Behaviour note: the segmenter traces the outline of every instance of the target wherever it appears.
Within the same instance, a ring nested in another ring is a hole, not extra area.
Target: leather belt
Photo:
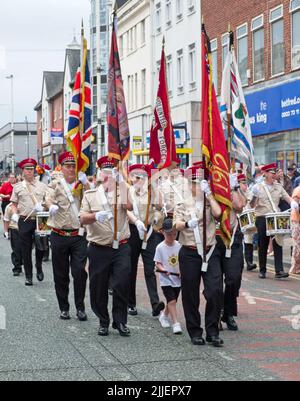
[[[53,232],[61,236],[66,237],[74,237],[79,236],[79,230],[63,230],[55,228],[52,228],[52,232]]]
[[[197,251],[198,250],[196,246],[183,246],[186,248],[192,250],[196,250]],[[212,247],[211,246],[209,247],[206,248],[206,253],[208,253]]]
[[[114,246],[111,244],[105,245],[101,245],[93,242],[89,242],[90,245],[98,247],[106,247],[111,248]],[[128,243],[128,239],[124,239],[126,240],[121,240],[119,243],[119,245],[123,245]]]
[[[29,217],[29,218],[26,216],[20,216],[20,219],[29,221],[32,220],[30,221],[35,221],[36,219],[36,217]]]

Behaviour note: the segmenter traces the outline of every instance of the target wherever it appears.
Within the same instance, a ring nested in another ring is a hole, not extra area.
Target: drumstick
[[[30,218],[35,211],[35,209],[33,209],[29,215],[28,215],[24,221],[25,222]]]
[[[179,273],[175,273],[161,270],[156,270],[157,273],[165,274],[169,274],[170,275],[179,277],[180,275]]]

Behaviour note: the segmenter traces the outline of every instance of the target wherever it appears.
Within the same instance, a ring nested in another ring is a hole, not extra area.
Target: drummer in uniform
[[[12,249],[11,260],[13,265],[13,269],[12,269],[14,277],[19,277],[22,272],[22,264],[23,266],[21,243],[19,234],[18,223],[12,220],[13,213],[12,208],[12,203],[9,203],[6,208],[3,219],[4,221],[4,229],[5,227],[4,234],[6,239],[10,240],[11,248]]]
[[[136,286],[137,272],[139,257],[142,256],[144,267],[144,274],[147,288],[152,308],[152,316],[158,316],[165,306],[159,298],[157,290],[157,284],[155,272],[155,265],[154,258],[159,239],[153,227],[157,222],[159,212],[162,208],[162,197],[158,191],[154,191],[148,182],[151,176],[151,172],[149,166],[141,164],[137,164],[129,167],[130,178],[133,184],[130,188],[130,193],[133,204],[133,211],[127,211],[129,220],[130,234],[129,243],[131,247],[131,272],[129,298],[129,306],[128,313],[133,316],[137,315],[136,302]],[[152,190],[151,198],[147,195]],[[148,207],[148,200],[150,203]]]
[[[197,165],[188,169],[187,174],[191,182],[191,189],[190,196],[184,198],[183,202],[179,204],[175,207],[174,221],[175,228],[180,232],[179,241],[182,247],[179,253],[179,262],[182,284],[182,299],[187,329],[193,345],[204,345],[205,341],[202,336],[203,332],[201,325],[201,317],[199,309],[200,303],[200,290],[201,278],[204,283],[204,296],[207,302],[205,313],[206,341],[216,347],[223,347],[223,341],[219,336],[219,323],[223,302],[223,291],[220,252],[216,246],[216,226],[215,219],[220,219],[222,211],[219,205],[213,196],[208,182],[203,180],[200,184],[201,171],[200,168],[201,164],[197,162]],[[209,264],[203,263],[203,223],[204,195],[207,199],[206,214],[207,237],[206,250],[206,259]]]
[[[222,321],[225,322],[229,330],[234,331],[238,331],[238,326],[234,318],[238,314],[237,307],[237,298],[238,298],[242,280],[242,274],[244,266],[243,243],[242,241],[243,237],[239,224],[237,214],[241,213],[246,205],[246,197],[240,192],[237,174],[231,174],[230,179],[232,203],[232,209],[230,215],[230,221],[232,237],[230,246],[226,247],[220,235],[217,236],[217,246],[221,254],[221,263],[224,276],[225,287],[224,296],[224,309],[222,317]]]
[[[48,226],[51,227],[51,234],[50,239],[52,251],[52,260],[55,289],[58,302],[61,313],[60,319],[65,320],[69,320],[70,316],[69,312],[70,306],[68,298],[69,293],[70,269],[73,278],[75,303],[77,312],[77,317],[79,321],[87,321],[84,302],[86,290],[87,274],[85,270],[85,266],[87,261],[87,244],[85,231],[81,226],[79,219],[79,215],[82,191],[90,188],[86,175],[81,172],[78,175],[78,183],[76,179],[76,162],[71,152],[64,152],[59,158],[62,176],[55,179],[49,184],[49,195],[47,196],[46,203],[49,209],[50,217],[48,221]]]
[[[20,237],[22,244],[22,252],[24,264],[25,276],[26,276],[25,283],[26,286],[33,286],[33,275],[32,252],[36,227],[36,214],[44,211],[43,203],[45,199],[48,189],[46,185],[35,178],[34,174],[37,163],[34,159],[29,158],[22,161],[19,165],[23,173],[23,181],[15,185],[11,199],[13,215],[12,220],[18,223]],[[42,268],[42,263],[45,252],[36,247],[36,258],[37,280],[42,281],[44,280],[44,276]]]
[[[130,336],[130,331],[127,326],[128,306],[128,297],[131,267],[129,239],[130,233],[127,211],[133,209],[129,194],[128,187],[122,174],[116,169],[117,161],[104,156],[96,162],[101,170],[101,184],[93,190],[87,191],[84,195],[80,213],[81,223],[87,227],[87,237],[89,244],[88,251],[89,265],[91,306],[93,311],[100,320],[100,327],[98,332],[99,336],[107,336],[109,332],[110,318],[108,310],[108,289],[110,284],[113,291],[113,305],[112,312],[113,322],[112,327],[118,330],[120,335],[126,337]],[[117,199],[117,218],[115,222],[115,211],[116,197]],[[116,194],[116,183],[118,183],[119,190]]]
[[[256,270],[257,266],[253,261],[254,246],[253,243],[254,231],[246,231],[244,234],[244,254],[245,260],[247,267],[247,271],[251,271]],[[253,197],[252,191],[248,188],[247,182],[247,178],[245,174],[239,174],[238,176],[238,180],[240,187],[241,192],[243,193],[247,200],[247,204],[244,209],[244,213],[245,212],[251,208],[250,203]]]
[[[262,167],[265,177],[265,179],[262,183],[254,185],[252,189],[253,199],[251,202],[251,208],[255,207],[256,217],[256,224],[258,232],[259,254],[259,267],[260,271],[259,276],[262,280],[266,278],[267,267],[267,254],[270,238],[270,237],[266,235],[266,214],[273,213],[280,213],[279,204],[281,200],[284,200],[293,207],[293,200],[286,192],[281,184],[276,181],[276,177],[277,167],[276,162]],[[289,277],[288,273],[284,272],[283,263],[283,251],[282,246],[277,242],[280,242],[280,238],[272,238],[273,243],[275,266],[276,273],[275,278],[281,279]]]

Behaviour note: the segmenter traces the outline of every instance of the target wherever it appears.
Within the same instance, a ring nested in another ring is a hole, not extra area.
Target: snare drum
[[[36,216],[36,235],[43,237],[47,236],[51,234],[51,230],[47,223],[50,216],[49,212],[38,212]]]
[[[247,232],[247,233],[256,231],[256,220],[255,209],[248,209],[239,215],[239,219],[241,230],[243,234]]]
[[[271,213],[266,215],[266,236],[286,235],[290,236],[292,231],[291,232],[291,227],[290,212],[286,212],[280,213]]]

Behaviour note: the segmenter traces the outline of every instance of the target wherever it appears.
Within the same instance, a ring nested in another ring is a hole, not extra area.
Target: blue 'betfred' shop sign
[[[300,128],[300,79],[270,88],[258,91],[245,96],[251,123],[252,135],[256,136],[291,130]]]

